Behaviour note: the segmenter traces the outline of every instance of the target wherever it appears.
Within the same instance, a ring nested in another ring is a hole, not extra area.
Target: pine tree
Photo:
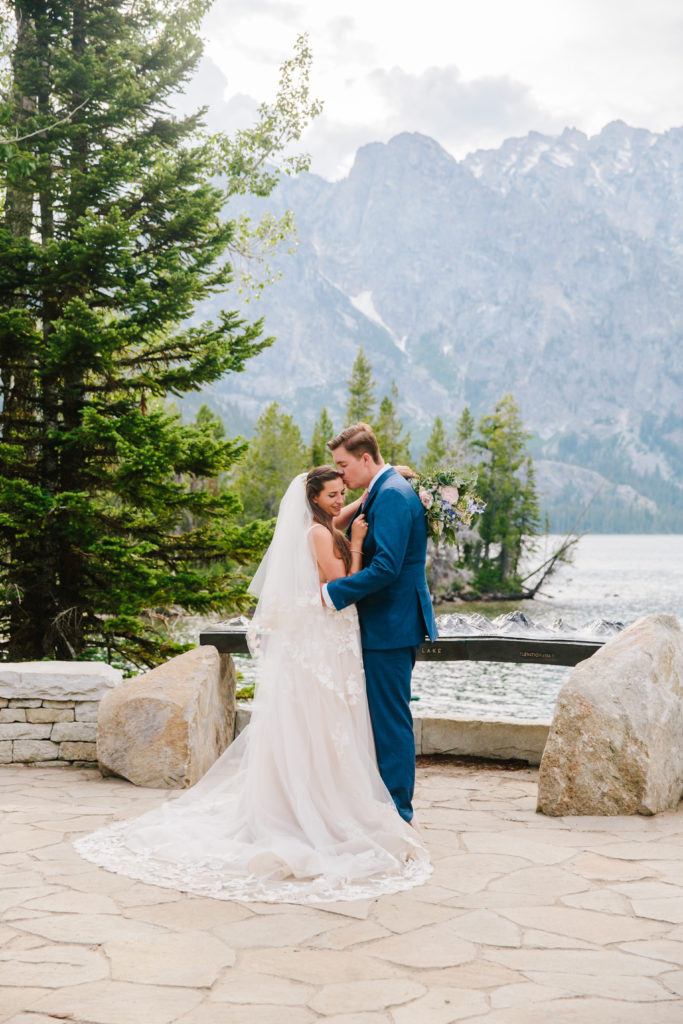
[[[326,446],[328,441],[332,439],[334,435],[334,430],[332,422],[325,407],[323,407],[318,418],[315,423],[312,436],[310,463],[311,467],[327,464],[331,462],[331,455],[329,450]]]
[[[202,403],[195,418],[195,425],[199,428],[207,427],[212,435],[215,439],[220,439],[226,437],[226,432],[224,424],[219,414],[215,413],[206,403]]]
[[[226,431],[221,417],[210,408],[206,403],[202,403],[195,418],[194,425],[200,430],[207,430],[213,440],[219,441],[226,437]],[[192,490],[204,488],[208,489],[217,494],[221,487],[225,485],[225,474],[220,475],[209,479],[198,478],[193,475],[189,477],[189,485]],[[186,529],[188,524],[195,526],[197,521],[187,513],[185,517]]]
[[[245,458],[239,467],[235,476],[235,490],[243,506],[243,515],[245,522],[276,517],[280,501],[293,477],[308,468],[309,453],[303,443],[300,431],[291,415],[284,413],[276,401],[267,407],[259,418]]]
[[[428,473],[444,463],[448,450],[448,441],[442,418],[437,415],[434,420],[431,433],[430,433],[420,466],[421,472]]]
[[[391,464],[409,464],[411,460],[410,446],[410,435],[404,432],[403,424],[398,414],[398,403],[399,395],[396,383],[392,379],[390,394],[383,397],[380,404],[379,413],[374,425],[375,432],[383,458]]]
[[[438,466],[447,466],[456,469],[466,475],[473,470],[476,459],[473,444],[475,421],[468,407],[465,407],[456,424],[454,435],[449,437],[441,416],[435,417],[431,433],[426,446],[421,465],[422,472],[428,472]]]
[[[478,530],[483,546],[483,555],[475,583],[485,589],[517,584],[519,561],[525,549],[530,549],[533,544],[533,537],[539,534],[542,526],[531,458],[525,447],[531,435],[526,431],[513,396],[508,394],[496,405],[492,414],[483,417],[479,423],[479,437],[473,442],[484,454],[484,460],[480,466],[477,489],[487,506],[478,521]]]
[[[348,392],[349,396],[346,412],[347,426],[359,422],[371,423],[374,416],[375,398],[375,383],[372,377],[372,367],[361,346],[352,367],[351,376],[348,382]]]
[[[247,584],[235,567],[252,561],[268,538],[266,524],[238,525],[239,501],[230,492],[188,484],[227,472],[244,452],[244,443],[217,437],[211,425],[183,424],[162,402],[243,369],[246,361],[269,343],[260,327],[224,310],[214,322],[187,324],[196,304],[224,291],[232,275],[226,255],[234,244],[234,225],[221,219],[228,197],[243,190],[267,195],[275,180],[270,156],[297,133],[301,109],[289,63],[275,107],[262,109],[258,125],[235,141],[202,135],[200,115],[177,119],[168,114],[167,100],[189,79],[201,55],[199,27],[210,0],[52,0],[17,0],[8,4],[17,21],[10,61],[10,90],[2,113],[18,140],[0,149],[0,192],[5,196],[0,225],[0,377],[2,384],[0,463],[0,633],[5,654],[10,660],[81,657],[98,648],[129,663],[154,664],[174,648],[154,633],[145,610],[177,604],[195,612],[239,606]],[[189,515],[196,526],[180,532]]]
[[[464,473],[474,472],[477,460],[477,452],[475,444],[475,420],[469,408],[465,406],[456,424],[454,437],[449,446],[449,460]]]
[[[459,443],[466,445],[471,444],[475,429],[475,420],[469,408],[465,407],[462,412],[456,425],[456,438]]]

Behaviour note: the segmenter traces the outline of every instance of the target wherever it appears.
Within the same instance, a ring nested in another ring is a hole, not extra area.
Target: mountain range
[[[247,316],[265,316],[265,330],[277,340],[241,373],[229,376],[201,396],[225,417],[227,428],[248,431],[267,402],[277,400],[296,420],[307,438],[323,404],[341,429],[351,365],[361,345],[372,363],[379,399],[396,380],[402,417],[418,454],[438,413],[452,426],[465,405],[477,416],[489,412],[504,393],[514,394],[529,430],[542,501],[555,530],[568,528],[590,501],[582,525],[603,531],[683,532],[683,127],[659,134],[613,122],[592,138],[572,128],[555,137],[532,133],[457,161],[432,139],[414,132],[360,148],[348,176],[333,183],[309,173],[285,180],[270,199],[254,201],[248,213],[293,211],[299,237],[297,252],[276,258],[280,278],[247,307]]]

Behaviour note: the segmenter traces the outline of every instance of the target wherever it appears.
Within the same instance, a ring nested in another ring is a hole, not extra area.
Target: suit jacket
[[[436,639],[438,633],[425,575],[427,532],[423,507],[411,485],[391,467],[373,485],[363,510],[368,522],[368,531],[363,544],[363,567],[359,573],[329,582],[326,591],[337,610],[356,602],[360,623],[362,644],[365,649],[386,650],[418,645],[427,638]]]

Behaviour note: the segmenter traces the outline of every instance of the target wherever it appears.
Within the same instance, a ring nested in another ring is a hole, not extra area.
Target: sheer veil
[[[282,499],[272,541],[249,587],[249,592],[258,597],[258,603],[248,631],[247,640],[252,656],[263,658],[268,654],[268,642],[275,630],[288,630],[294,634],[300,633],[303,621],[322,608],[319,580],[314,552],[311,546],[310,531],[313,521],[312,513],[306,497],[306,472],[294,477]]]

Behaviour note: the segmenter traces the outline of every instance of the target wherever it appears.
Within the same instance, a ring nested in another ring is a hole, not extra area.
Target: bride
[[[342,511],[344,487],[336,468],[324,465],[293,479],[281,503],[273,539],[250,588],[260,597],[248,634],[249,649],[257,661],[258,681],[250,724],[194,787],[135,820],[116,823],[77,841],[74,846],[83,857],[103,867],[149,883],[226,900],[314,903],[369,898],[422,884],[431,872],[428,856],[415,830],[400,817],[378,771],[365,689],[356,607],[337,612],[322,605],[320,583],[360,570],[362,542],[367,526],[362,515],[353,522],[350,544],[336,526],[348,521],[351,505]]]

